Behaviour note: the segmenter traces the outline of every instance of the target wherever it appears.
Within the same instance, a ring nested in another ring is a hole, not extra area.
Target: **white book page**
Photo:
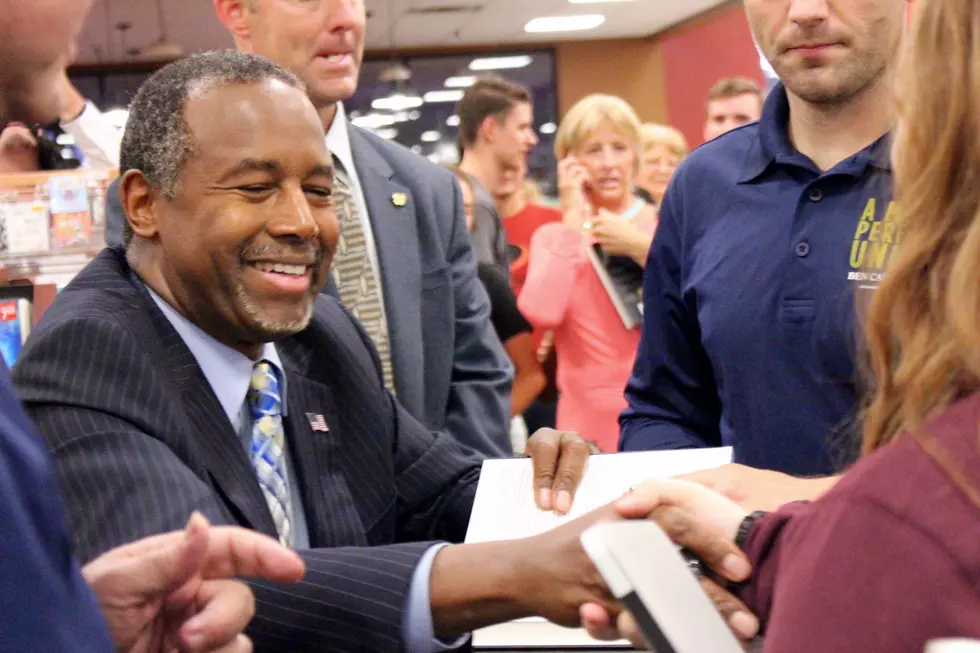
[[[665,478],[717,467],[732,461],[732,448],[721,448],[668,451],[637,452],[596,455],[591,457],[569,514],[562,516],[538,509],[534,501],[533,470],[530,458],[494,459],[484,461],[466,539],[466,543],[516,539],[540,534],[615,500],[631,488],[650,478]]]

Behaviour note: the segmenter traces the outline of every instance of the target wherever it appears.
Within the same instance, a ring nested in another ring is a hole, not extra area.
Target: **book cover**
[[[0,301],[0,353],[8,368],[12,368],[30,331],[31,322],[30,315],[30,302],[25,299],[9,299]]]
[[[598,244],[593,244],[588,250],[589,257],[598,277],[625,327],[630,329],[642,325],[642,294],[643,268],[629,258],[607,255]]]
[[[50,215],[47,207],[43,202],[35,201],[18,201],[16,202],[5,202],[0,205],[7,243],[7,251],[11,254],[37,253],[50,250]]]

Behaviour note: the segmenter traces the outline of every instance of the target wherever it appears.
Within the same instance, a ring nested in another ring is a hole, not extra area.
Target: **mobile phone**
[[[616,598],[633,616],[650,649],[658,653],[743,653],[743,648],[703,590],[689,562],[678,548],[654,522],[646,519],[603,523],[591,527],[580,536],[582,546]]]

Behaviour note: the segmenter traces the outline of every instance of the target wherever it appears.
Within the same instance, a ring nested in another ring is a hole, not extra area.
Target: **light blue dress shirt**
[[[190,350],[240,438],[245,452],[250,453],[252,424],[246,400],[255,361],[213,338],[178,312],[147,286],[150,295]],[[439,544],[429,548],[422,557],[414,572],[405,609],[405,617],[402,623],[402,634],[408,653],[434,653],[461,646],[466,637],[448,645],[435,639],[429,592],[429,580],[435,555],[446,544]],[[286,446],[284,469],[289,487],[293,514],[294,549],[309,549],[309,531],[301,494],[293,469],[289,447]],[[282,382],[280,387],[283,417],[287,414],[287,390],[286,377],[279,355],[273,343],[266,343],[258,360],[267,360],[279,370]]]

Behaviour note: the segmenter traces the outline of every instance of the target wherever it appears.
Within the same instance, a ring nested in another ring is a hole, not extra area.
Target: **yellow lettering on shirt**
[[[894,244],[899,241],[901,235],[895,223],[895,203],[890,201],[881,220],[877,219],[877,202],[875,197],[870,197],[867,202],[857,225],[850,252],[849,261],[850,267],[854,270],[868,269],[882,271],[886,266]]]

